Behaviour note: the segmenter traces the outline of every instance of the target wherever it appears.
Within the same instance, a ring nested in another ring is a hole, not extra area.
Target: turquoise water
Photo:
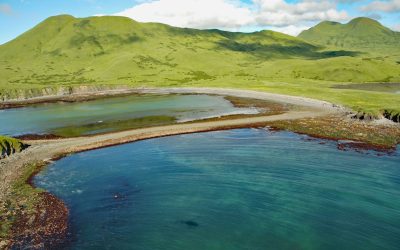
[[[25,134],[56,134],[69,136],[70,134],[77,135],[81,135],[115,131],[120,129],[134,128],[137,124],[133,119],[147,117],[156,117],[148,125],[154,123],[158,116],[168,116],[176,118],[179,121],[185,121],[219,116],[233,114],[252,114],[257,113],[257,110],[250,108],[236,108],[227,100],[220,96],[198,95],[136,95],[123,97],[101,99],[87,102],[42,104],[23,108],[4,110],[0,110],[0,134],[5,135],[13,136]],[[131,120],[129,124],[125,122],[121,128],[121,122]],[[72,128],[80,128],[80,130],[72,131]]]
[[[307,140],[307,136],[286,132],[272,132],[261,129],[242,129],[235,130],[175,136],[148,140],[119,146],[76,154],[57,161],[35,178],[36,185],[52,192],[65,201],[71,212],[71,240],[68,249],[179,249],[183,250],[224,249],[232,250],[240,249],[397,249],[400,245],[400,151],[393,155],[379,156],[373,152],[363,154],[351,151],[338,151],[334,142],[318,140]]]

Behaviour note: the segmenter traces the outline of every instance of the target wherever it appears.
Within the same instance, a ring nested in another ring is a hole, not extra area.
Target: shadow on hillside
[[[217,42],[218,48],[228,49],[232,51],[248,53],[254,56],[264,59],[279,59],[292,58],[315,59],[320,59],[346,56],[353,57],[357,56],[361,54],[361,52],[340,50],[341,51],[319,51],[321,48],[312,45],[304,44],[283,45],[277,44],[273,44],[265,45],[258,43],[240,43],[235,41],[229,40],[224,41]]]

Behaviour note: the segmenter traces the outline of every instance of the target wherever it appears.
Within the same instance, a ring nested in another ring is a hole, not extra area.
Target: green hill
[[[250,33],[239,33],[216,30],[203,30],[178,28],[156,23],[140,23],[126,17],[99,17],[77,18],[67,15],[62,15],[49,18],[15,39],[0,46],[0,99],[22,98],[55,93],[78,88],[83,85],[87,88],[122,86],[142,87],[163,86],[208,86],[252,89],[318,98],[347,105],[354,108],[375,112],[388,108],[400,111],[398,95],[387,93],[364,92],[356,90],[333,89],[333,85],[349,82],[357,83],[368,82],[393,82],[400,81],[400,55],[395,53],[370,54],[357,48],[329,48],[307,42],[303,39],[271,31],[265,31]],[[335,25],[322,24],[328,27]]]
[[[388,50],[393,49],[398,52],[400,49],[400,32],[393,31],[386,27],[385,27],[375,20],[363,17],[359,17],[352,20],[346,24],[326,21],[300,33],[298,37],[315,44],[318,44],[346,49],[369,50],[373,50],[380,51],[384,49]]]
[[[249,69],[266,61],[291,58],[308,59],[332,57],[318,51],[318,47],[309,44],[299,39],[271,31],[264,31],[250,34],[225,32],[217,30],[208,30],[182,29],[154,23],[146,24],[139,23],[125,17],[93,17],[80,19],[64,15],[49,18],[34,28],[9,43],[0,46],[1,83],[6,84],[20,84],[32,86],[38,85],[71,84],[109,83],[130,84],[145,84],[163,81],[181,83],[194,80],[209,79],[222,75]]]

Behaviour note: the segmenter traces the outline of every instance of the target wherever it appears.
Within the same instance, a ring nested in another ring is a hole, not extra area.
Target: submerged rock
[[[191,220],[183,220],[179,222],[181,222],[181,223],[186,225],[190,227],[197,227],[200,225],[196,222]]]

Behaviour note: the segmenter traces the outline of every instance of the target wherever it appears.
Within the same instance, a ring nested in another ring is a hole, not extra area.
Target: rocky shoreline
[[[31,169],[28,177],[22,177],[16,182],[16,186],[23,186],[23,188],[15,189],[11,195],[17,196],[17,200],[7,199],[6,202],[11,210],[5,212],[5,214],[1,215],[1,219],[14,218],[10,228],[6,239],[0,237],[0,249],[57,249],[66,243],[67,236],[69,235],[69,211],[65,203],[60,199],[51,193],[37,189],[33,183],[33,178],[49,164],[44,162],[35,164]],[[4,205],[3,200],[0,200],[0,205]]]
[[[36,206],[34,214],[21,214],[13,225],[10,235],[11,240],[7,248],[14,249],[24,249],[28,247],[31,249],[55,249],[59,246],[64,244],[68,235],[68,227],[69,211],[64,202],[56,197],[52,194],[47,192],[43,192],[39,194],[39,201]]]

